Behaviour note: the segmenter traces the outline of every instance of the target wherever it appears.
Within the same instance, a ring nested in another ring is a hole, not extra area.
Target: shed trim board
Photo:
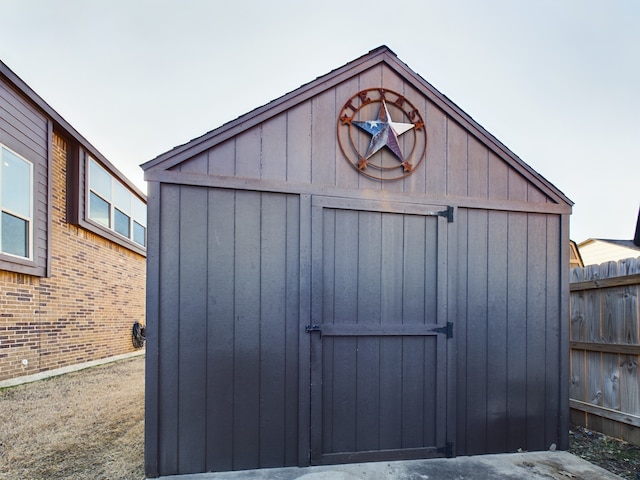
[[[216,175],[205,176],[173,171],[144,173],[147,182],[159,182],[166,184],[186,185],[247,190],[259,190],[267,192],[297,193],[311,195],[332,196],[346,198],[383,198],[396,202],[428,203],[435,204],[442,201],[443,197],[430,196],[427,194],[419,195],[386,191],[370,191],[364,190],[356,191],[334,187],[313,185],[291,182],[284,184],[275,181],[247,178]],[[463,197],[449,195],[444,198],[447,204],[451,206],[464,208],[556,214],[571,214],[571,207],[566,204],[555,204],[547,203],[541,204],[517,200],[471,199]]]
[[[157,477],[159,473],[158,462],[158,449],[157,440],[159,433],[159,402],[160,382],[159,359],[160,355],[159,328],[156,320],[156,328],[149,328],[149,319],[158,319],[159,317],[160,279],[160,238],[158,233],[160,220],[160,183],[150,182],[148,186],[148,201],[147,208],[148,230],[147,255],[147,270],[146,283],[147,299],[155,299],[156,301],[146,301],[146,315],[147,321],[146,338],[145,373],[145,445],[145,471],[149,477]]]
[[[145,468],[148,477],[192,473],[317,464],[548,449],[552,443],[568,449],[568,319],[569,217],[573,203],[398,59],[384,46],[283,97],[142,165],[149,185],[148,227],[146,421]],[[388,89],[406,96],[409,103],[424,108],[428,142],[426,158],[410,176],[396,181],[377,181],[360,174],[337,141],[337,116],[344,101],[367,88]]]

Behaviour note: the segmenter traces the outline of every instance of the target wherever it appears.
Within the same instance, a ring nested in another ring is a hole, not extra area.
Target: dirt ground
[[[570,453],[571,453],[620,476],[625,479],[632,480],[640,479],[640,447],[626,442],[611,438],[599,433],[577,426],[571,426],[570,433]]]
[[[81,480],[144,480],[144,360],[143,356],[56,377],[46,380],[0,390],[0,480],[53,480],[58,479]],[[627,479],[636,480],[640,471],[640,447],[621,442],[588,430],[572,426],[570,452]]]
[[[0,390],[0,480],[82,479],[137,480],[144,479],[144,357],[141,356],[32,383]]]

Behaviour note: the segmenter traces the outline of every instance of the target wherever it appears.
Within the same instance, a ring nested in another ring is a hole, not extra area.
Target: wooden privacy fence
[[[571,382],[570,391],[571,422],[640,445],[640,382],[638,366],[640,358],[640,320],[638,299],[640,295],[640,258],[631,259],[572,269],[570,283],[570,310],[571,314],[570,337]]]

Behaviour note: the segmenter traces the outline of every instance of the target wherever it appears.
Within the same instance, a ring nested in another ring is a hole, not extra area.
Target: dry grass
[[[0,390],[0,480],[51,480],[58,479],[81,480],[144,480],[144,356],[136,358],[68,374],[38,382]],[[640,448],[573,426],[571,433],[571,452],[625,478],[634,479],[640,466]]]
[[[68,374],[38,382],[0,390],[0,479],[34,480],[39,479],[108,479],[137,480],[144,479],[144,356]]]

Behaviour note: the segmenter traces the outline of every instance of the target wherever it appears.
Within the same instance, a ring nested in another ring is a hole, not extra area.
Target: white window
[[[31,259],[33,254],[32,242],[33,230],[33,164],[1,144],[0,146],[0,208],[1,212],[0,231],[0,252],[18,257]]]
[[[146,205],[142,201],[101,166],[94,159],[89,158],[89,218],[95,222],[144,247],[146,246]]]

